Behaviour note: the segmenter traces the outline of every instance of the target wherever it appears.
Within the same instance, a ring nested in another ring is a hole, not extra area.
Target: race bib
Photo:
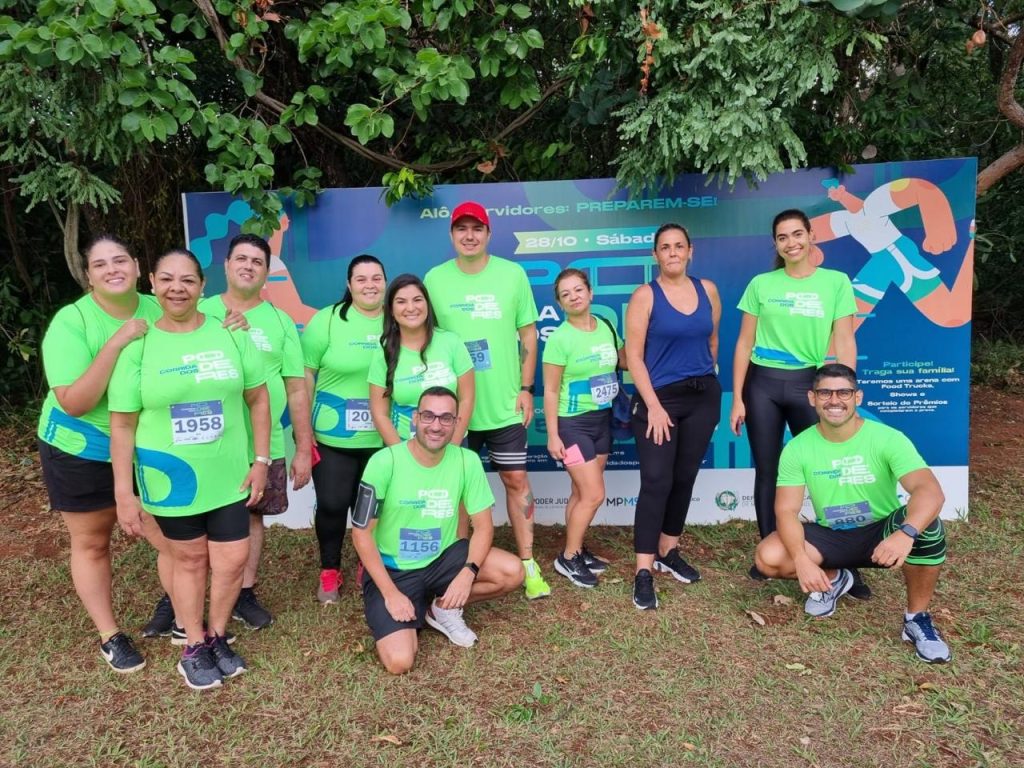
[[[608,373],[590,377],[589,382],[591,398],[594,404],[599,405],[608,405],[613,401],[618,392],[619,385],[617,377],[615,373]]]
[[[480,371],[488,370],[492,368],[491,355],[488,343],[485,338],[480,340],[473,340],[465,342],[468,351],[475,370]]]
[[[401,528],[399,532],[399,555],[401,559],[418,561],[433,558],[441,552],[441,528],[423,529],[413,529]]]
[[[347,399],[345,406],[345,430],[353,432],[373,431],[374,429],[370,412],[369,403],[369,399]]]
[[[866,501],[826,507],[823,509],[827,527],[836,530],[842,530],[858,528],[874,522],[873,516],[870,509],[870,504]]]
[[[171,415],[172,439],[174,445],[202,444],[213,442],[219,439],[224,433],[224,422],[222,402],[218,400],[176,404],[170,405]]]

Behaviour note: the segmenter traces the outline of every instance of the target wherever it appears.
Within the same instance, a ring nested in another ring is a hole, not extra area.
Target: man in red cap
[[[532,555],[534,502],[526,470],[527,428],[534,413],[534,386],[537,358],[537,309],[525,270],[515,262],[487,254],[491,232],[488,212],[479,202],[465,201],[452,211],[450,233],[457,257],[430,270],[424,279],[440,326],[459,335],[468,348],[475,370],[476,399],[468,427],[468,445],[477,452],[486,444],[492,468],[496,470],[506,489],[507,512],[526,575],[524,587],[529,600],[551,594]]]

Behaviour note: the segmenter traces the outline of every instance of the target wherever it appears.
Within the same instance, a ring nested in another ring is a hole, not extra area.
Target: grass
[[[753,766],[1019,766],[1024,764],[1024,697],[1021,693],[1022,588],[1015,579],[1024,546],[1024,479],[1004,476],[974,483],[970,523],[951,523],[951,556],[933,606],[937,622],[954,649],[954,661],[941,667],[921,664],[899,637],[904,592],[897,574],[868,572],[876,597],[867,604],[844,600],[834,618],[817,621],[804,617],[799,589],[787,582],[753,583],[746,576],[755,529],[746,522],[688,529],[683,550],[703,572],[704,580],[688,587],[659,575],[660,611],[641,614],[631,606],[631,533],[626,529],[595,528],[590,546],[614,561],[597,590],[578,590],[546,568],[554,588],[551,599],[530,603],[517,596],[469,609],[467,616],[482,642],[467,652],[425,629],[417,668],[402,679],[391,678],[377,663],[358,599],[349,582],[340,605],[321,607],[314,600],[316,565],[312,532],[270,529],[259,594],[277,615],[273,627],[258,633],[239,629],[238,648],[253,666],[250,673],[208,694],[191,693],[174,670],[178,651],[164,640],[142,642],[149,665],[134,676],[114,676],[99,659],[95,638],[68,580],[65,534],[56,519],[48,522],[53,556],[38,556],[14,546],[0,565],[0,671],[8,703],[0,719],[0,766],[394,766]],[[153,555],[146,545],[117,540],[115,602],[126,627],[143,625],[158,594]],[[560,529],[538,530],[539,561],[550,563],[559,546]],[[508,547],[511,533],[501,528],[498,543]],[[754,622],[747,610],[764,617],[764,627]],[[9,529],[0,542],[17,538]]]

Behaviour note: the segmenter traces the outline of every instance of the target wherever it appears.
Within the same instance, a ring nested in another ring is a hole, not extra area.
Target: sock
[[[905,621],[908,621],[912,619],[916,616],[917,616],[919,612],[905,612]]]
[[[116,630],[110,632],[104,633],[100,633],[101,644],[105,644],[114,636],[119,633],[119,629],[114,629]]]

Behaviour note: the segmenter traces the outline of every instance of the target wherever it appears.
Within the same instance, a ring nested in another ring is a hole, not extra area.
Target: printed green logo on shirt
[[[607,325],[595,317],[595,329],[589,332],[580,330],[567,321],[558,326],[546,341],[543,356],[543,363],[563,367],[559,397],[558,416],[566,417],[603,409],[608,409],[618,392],[618,380],[616,373],[618,350],[622,345],[622,340],[609,329]]]

